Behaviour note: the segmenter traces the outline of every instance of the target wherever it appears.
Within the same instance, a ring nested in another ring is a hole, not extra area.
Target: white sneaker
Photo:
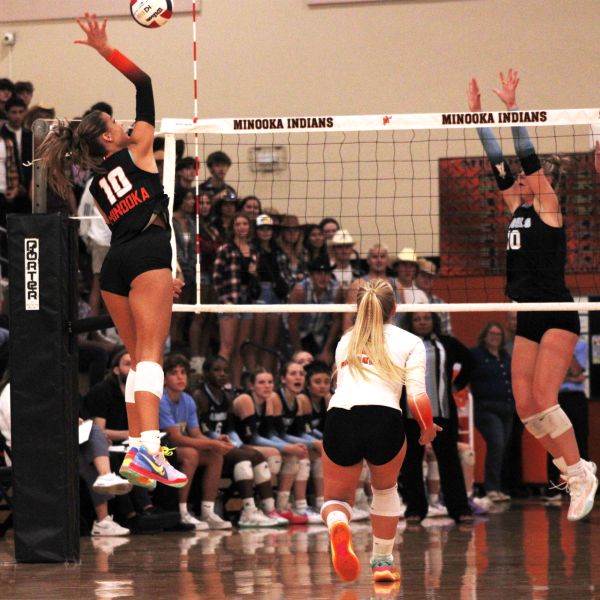
[[[200,521],[206,523],[211,530],[221,530],[232,529],[232,525],[231,522],[224,520],[219,516],[213,512],[207,517],[201,517]]]
[[[130,530],[119,525],[118,523],[114,522],[112,516],[109,515],[99,522],[95,520],[93,526],[91,533],[92,536],[122,536],[130,534]]]
[[[111,472],[111,473],[104,475],[98,477],[92,487],[93,491],[100,494],[106,494],[123,495],[128,493],[133,489],[133,485],[127,480]]]
[[[362,521],[370,519],[370,510],[365,510],[356,503],[353,509],[352,522]]]
[[[426,516],[430,518],[444,517],[449,515],[446,507],[439,501],[429,504],[428,512]]]
[[[587,516],[593,507],[595,496],[598,486],[598,480],[588,468],[584,468],[585,473],[584,477],[578,476],[567,477],[567,490],[571,496],[571,500],[567,518],[570,521],[577,521]]]
[[[251,527],[275,527],[279,526],[278,520],[270,518],[257,508],[253,508],[248,510],[244,509],[241,514],[240,518],[238,522],[238,527],[242,528]]]
[[[206,523],[197,519],[194,515],[189,512],[185,514],[181,514],[180,519],[181,523],[194,525],[196,531],[203,531],[209,529],[209,525]]]
[[[500,491],[493,490],[487,492],[487,498],[492,502],[500,502],[511,501],[511,496],[507,495]]]
[[[308,506],[305,508],[299,509],[295,507],[295,511],[298,515],[308,517],[308,524],[322,524],[323,522],[319,511],[316,511],[312,506]]]

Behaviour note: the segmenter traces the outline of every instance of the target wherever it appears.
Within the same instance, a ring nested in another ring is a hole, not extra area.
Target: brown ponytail
[[[85,169],[91,169],[99,173],[99,166],[107,152],[101,140],[101,136],[108,131],[107,125],[100,111],[92,111],[88,116],[84,117],[75,131],[71,128],[71,124],[67,121],[59,123],[46,138],[38,150],[37,158],[46,164],[48,171],[48,184],[55,193],[64,198],[72,185],[67,173],[70,166],[75,164]]]

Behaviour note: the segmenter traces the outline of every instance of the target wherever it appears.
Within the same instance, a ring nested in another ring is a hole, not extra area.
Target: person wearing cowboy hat
[[[290,313],[285,320],[294,352],[305,350],[312,353],[316,360],[321,360],[330,366],[334,362],[334,350],[338,337],[340,326],[340,319],[338,314],[318,312],[308,313]],[[327,256],[319,255],[308,264],[309,277],[296,285],[292,291],[289,301],[290,304],[310,304],[317,305],[342,303],[342,295],[339,283],[331,278],[333,269]]]
[[[329,249],[334,267],[332,275],[346,292],[354,278],[360,276],[360,273],[355,269],[351,263],[351,258],[354,252],[355,241],[347,230],[340,229],[336,231],[329,242]]]
[[[432,288],[438,274],[436,264],[425,258],[419,258],[417,262],[418,268],[417,274],[415,281],[417,287],[427,295],[429,304],[446,304],[443,300],[432,293]],[[441,330],[444,335],[453,335],[449,312],[438,312],[441,322]]]
[[[288,214],[280,220],[279,227],[279,234],[277,240],[278,245],[284,252],[289,260],[291,269],[295,279],[299,282],[307,278],[306,264],[304,258],[301,230],[301,227],[297,216]]]
[[[426,294],[419,290],[414,280],[417,274],[417,270],[418,258],[413,248],[405,247],[397,255],[397,260],[395,264],[397,271],[397,277],[396,281],[398,289],[402,290],[404,302],[406,304],[426,304],[428,301]]]

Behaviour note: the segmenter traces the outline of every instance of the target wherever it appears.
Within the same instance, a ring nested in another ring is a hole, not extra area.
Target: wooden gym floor
[[[469,526],[458,526],[448,519],[429,519],[419,526],[400,522],[394,554],[400,565],[402,580],[399,586],[374,588],[368,565],[371,547],[369,522],[352,524],[354,544],[362,566],[360,578],[350,585],[339,580],[331,567],[326,526],[318,525],[277,530],[246,530],[229,532],[165,533],[155,536],[81,539],[81,564],[47,564],[27,565],[14,563],[12,530],[0,543],[0,599],[64,600],[133,598],[137,600],[252,600],[265,598],[271,600],[360,600],[376,598],[463,600],[560,600],[600,598],[600,506],[588,520],[574,524],[566,520],[567,503],[561,508],[545,508],[539,500],[527,500],[505,506],[506,511],[492,514]]]

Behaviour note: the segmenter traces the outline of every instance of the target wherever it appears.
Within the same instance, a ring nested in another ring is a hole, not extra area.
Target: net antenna
[[[355,249],[363,260],[376,242],[387,246],[391,260],[405,247],[413,248],[418,256],[440,258],[441,283],[454,281],[446,296],[467,300],[460,304],[399,304],[398,311],[467,312],[546,310],[599,310],[600,303],[505,303],[504,253],[510,216],[501,199],[475,129],[482,124],[494,128],[515,171],[519,164],[511,157],[514,152],[510,127],[516,124],[527,126],[540,156],[564,152],[572,157],[570,178],[558,192],[570,239],[567,283],[575,297],[600,293],[600,287],[594,278],[598,268],[598,242],[600,226],[593,203],[600,180],[593,169],[593,131],[600,121],[600,109],[584,109],[473,113],[452,113],[222,119],[163,119],[161,132],[167,138],[183,137],[190,148],[194,144],[198,173],[202,171],[198,156],[199,137],[205,153],[222,150],[233,158],[227,181],[238,189],[238,196],[254,195],[284,214],[296,215],[307,223],[317,223],[325,217],[335,217],[357,242]],[[197,305],[176,305],[173,310],[232,313],[243,312],[307,312],[307,305],[199,305],[199,289]],[[256,168],[257,150],[271,156],[280,155],[279,164],[270,168]],[[351,305],[310,305],[310,312],[349,312],[356,309]],[[485,277],[485,303],[473,293],[478,277]],[[464,287],[456,294],[460,281]]]

